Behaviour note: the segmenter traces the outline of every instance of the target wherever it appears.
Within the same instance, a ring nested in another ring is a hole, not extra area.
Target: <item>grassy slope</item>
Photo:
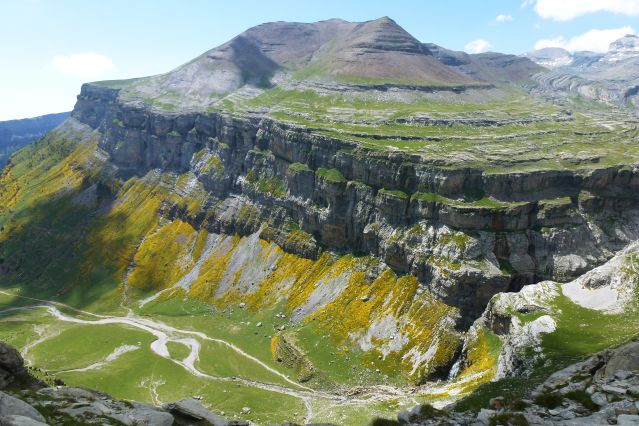
[[[634,297],[626,306],[622,313],[611,313],[585,308],[575,303],[560,293],[547,304],[550,316],[557,322],[556,331],[542,335],[541,346],[543,358],[535,363],[530,377],[509,378],[483,384],[471,395],[458,403],[456,408],[461,411],[469,409],[488,408],[488,400],[497,395],[506,395],[512,400],[524,397],[549,375],[569,365],[582,360],[597,352],[626,343],[639,335],[639,291],[634,289]],[[497,354],[501,347],[501,341],[488,330],[481,328],[478,336],[472,343],[474,347],[493,347]],[[481,356],[471,356],[469,368],[462,375],[476,370],[486,364],[494,374],[498,356],[491,356],[486,352]],[[524,324],[534,320],[543,314],[540,313],[516,314]],[[627,273],[636,274],[633,270],[628,269]],[[537,348],[530,348],[531,352]]]

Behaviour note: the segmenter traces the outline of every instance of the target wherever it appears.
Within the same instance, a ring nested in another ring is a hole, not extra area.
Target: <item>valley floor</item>
[[[377,417],[394,417],[399,409],[426,402],[440,406],[450,402],[450,397],[437,399],[435,395],[455,395],[455,384],[440,384],[418,388],[378,385],[315,389],[295,381],[271,358],[268,330],[277,326],[264,321],[257,327],[258,320],[239,308],[232,312],[222,312],[187,301],[176,310],[170,301],[155,306],[155,312],[128,309],[115,312],[96,314],[55,302],[24,297],[3,290],[0,294],[1,314],[0,338],[19,348],[29,364],[42,369],[43,377],[61,379],[68,385],[99,389],[119,398],[146,401],[156,405],[190,396],[202,397],[202,402],[220,415],[246,418],[258,424],[283,421],[306,422],[332,422],[342,424],[363,424]]]

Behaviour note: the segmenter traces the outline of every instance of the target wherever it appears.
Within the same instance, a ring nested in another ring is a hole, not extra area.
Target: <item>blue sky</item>
[[[2,62],[0,85],[0,120],[33,116],[72,109],[82,81],[127,78],[165,72],[226,41],[251,26],[276,20],[310,22],[336,17],[352,21],[364,21],[388,15],[421,41],[436,43],[455,50],[487,50],[518,54],[531,50],[536,46],[558,45],[577,50],[605,47],[613,36],[627,32],[639,31],[639,0],[502,0],[498,1],[422,0],[366,1],[350,0],[294,1],[234,0],[216,1],[194,0],[187,1],[169,0],[0,0],[0,55]]]

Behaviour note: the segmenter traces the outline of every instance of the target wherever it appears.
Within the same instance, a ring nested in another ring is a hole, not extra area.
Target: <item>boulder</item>
[[[175,418],[178,424],[183,424],[194,421],[203,422],[215,426],[229,426],[233,425],[238,426],[248,426],[249,422],[239,421],[230,421],[222,418],[212,413],[201,404],[195,398],[187,398],[174,402],[168,403],[163,405],[163,409],[169,411]]]
[[[7,426],[47,426],[47,424],[33,419],[29,417],[18,415],[10,415],[8,416],[0,416],[0,425]]]
[[[14,380],[17,375],[21,375],[25,371],[23,359],[18,351],[4,342],[0,342],[0,389],[5,389]]]
[[[27,403],[19,399],[0,391],[0,414],[4,417],[16,416],[25,417],[41,423],[45,422],[44,418],[37,410]],[[13,419],[16,421],[20,421],[20,419]]]

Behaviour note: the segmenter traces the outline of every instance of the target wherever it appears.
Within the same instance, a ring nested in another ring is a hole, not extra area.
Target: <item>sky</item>
[[[367,0],[280,0],[187,0],[0,0],[0,121],[71,110],[83,82],[137,77],[167,72],[255,25],[272,21],[312,22],[336,17],[351,21],[365,21],[388,15],[420,41],[437,43],[447,48],[475,53],[486,51],[520,54],[541,47],[560,46],[572,51],[585,50],[605,51],[610,42],[628,33],[639,31],[639,0]]]

